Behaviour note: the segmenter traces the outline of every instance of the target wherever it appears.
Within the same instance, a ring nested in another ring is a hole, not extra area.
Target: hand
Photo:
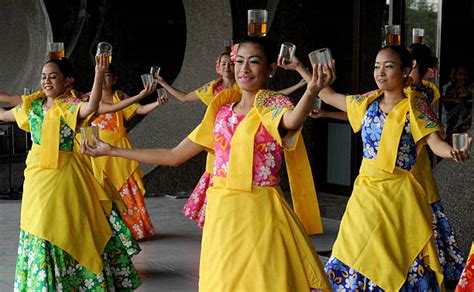
[[[317,110],[319,109],[313,109],[309,114],[310,117],[314,119],[325,118],[327,113],[327,112],[321,109]]]
[[[107,69],[108,69],[109,63],[109,56],[106,54],[100,54],[95,57],[96,61],[96,65],[95,66],[96,73],[104,74]]]
[[[277,63],[278,66],[287,70],[296,70],[298,66],[302,65],[301,64],[299,60],[298,60],[296,56],[293,56],[291,63],[286,63],[283,57],[282,56],[278,56]]]
[[[154,78],[156,80],[158,84],[163,85],[164,81],[164,79],[159,75],[155,75]]]
[[[99,139],[98,144],[96,148],[93,148],[88,145],[87,140],[81,140],[81,153],[92,157],[106,156],[110,156],[114,147],[109,144],[104,142]]]
[[[164,90],[162,95],[161,95],[157,97],[157,101],[160,106],[166,104],[169,100],[166,90]]]
[[[156,89],[157,84],[156,83],[154,80],[153,82],[149,82],[145,87],[140,93],[141,96],[144,97],[149,95],[153,93]]]
[[[316,64],[313,68],[313,72],[311,80],[307,85],[307,89],[314,93],[318,94],[321,89],[327,87],[333,83],[336,78],[334,67],[334,59],[332,64]]]
[[[466,149],[462,150],[456,150],[452,149],[450,153],[453,160],[457,162],[463,162],[469,159],[469,151],[471,147],[472,143],[472,137],[468,137],[468,146]]]

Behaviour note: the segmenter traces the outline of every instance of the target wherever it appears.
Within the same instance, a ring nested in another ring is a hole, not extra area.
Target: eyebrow
[[[249,56],[248,59],[256,57],[257,58],[262,59],[262,57],[258,55],[251,55],[253,56]],[[245,58],[243,56],[239,55],[236,56],[238,57]]]

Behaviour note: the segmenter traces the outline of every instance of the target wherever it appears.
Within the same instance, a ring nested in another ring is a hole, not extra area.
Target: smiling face
[[[64,93],[69,86],[73,83],[71,78],[65,78],[61,72],[58,65],[54,63],[50,62],[44,65],[42,70],[41,77],[41,86],[47,97],[54,98]]]
[[[374,79],[379,89],[390,91],[394,90],[398,90],[403,88],[404,82],[405,77],[403,76],[409,74],[409,68],[402,69],[402,64],[400,56],[398,53],[391,49],[382,49],[377,55],[374,67]]]
[[[104,75],[103,88],[103,90],[112,90],[114,83],[115,85],[116,79],[113,73],[108,69],[107,69]]]
[[[231,61],[230,55],[222,55],[220,59],[219,67],[220,71],[219,74],[223,77],[229,79],[234,79],[234,65]]]
[[[239,46],[235,62],[235,78],[242,91],[256,92],[265,87],[272,69],[263,50],[259,44],[249,43],[243,43]]]

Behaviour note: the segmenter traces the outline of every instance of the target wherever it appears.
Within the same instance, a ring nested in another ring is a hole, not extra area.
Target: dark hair
[[[63,75],[66,78],[70,77],[71,78],[75,78],[75,72],[74,68],[72,64],[68,59],[63,57],[64,58],[58,59],[52,59],[48,60],[45,64],[52,63],[56,64]]]
[[[408,49],[410,50],[413,57],[417,62],[421,77],[422,76],[424,76],[428,70],[428,68],[433,68],[435,67],[437,62],[437,58],[432,56],[432,53],[430,48],[424,44],[411,44]]]
[[[413,57],[409,50],[406,47],[402,46],[385,46],[379,50],[379,52],[385,49],[390,49],[395,52],[399,55],[401,61],[402,69],[407,68],[411,68],[412,66]]]
[[[278,49],[276,43],[271,39],[267,37],[251,37],[250,36],[243,38],[239,43],[239,49],[241,45],[246,43],[255,44],[259,45],[262,49],[269,63],[270,64],[276,62],[278,57]]]

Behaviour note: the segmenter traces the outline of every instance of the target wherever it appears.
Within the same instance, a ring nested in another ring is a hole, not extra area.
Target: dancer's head
[[[231,62],[231,57],[229,52],[224,52],[219,55],[216,60],[216,72],[224,78],[227,79],[234,80],[234,65],[232,61]]]
[[[412,57],[408,49],[402,46],[387,46],[379,50],[375,61],[374,70],[374,78],[380,90],[381,89],[389,91],[403,89],[405,83],[408,79],[412,66]]]
[[[72,89],[74,81],[75,75],[75,71],[70,61],[66,58],[62,58],[60,59],[52,59],[46,62],[42,69],[41,78],[41,85],[42,89],[48,97],[54,98],[65,93],[68,90]]]

